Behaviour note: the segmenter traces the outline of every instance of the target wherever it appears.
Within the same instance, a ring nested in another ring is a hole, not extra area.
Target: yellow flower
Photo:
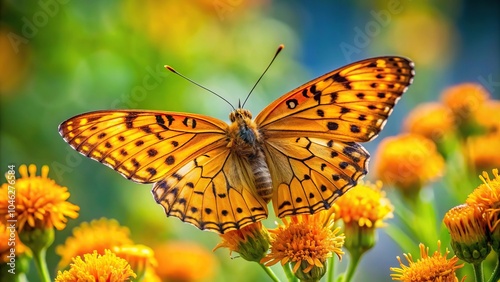
[[[132,245],[133,243],[129,236],[130,230],[126,227],[120,226],[116,220],[110,219],[102,218],[100,219],[89,222],[83,222],[80,226],[73,229],[73,236],[67,238],[64,244],[56,247],[56,253],[60,255],[61,257],[58,267],[63,268],[67,266],[73,257],[80,256],[95,251],[99,254],[104,254],[104,249],[111,249],[116,246]]]
[[[441,95],[441,99],[444,104],[451,109],[454,114],[456,119],[459,123],[465,121],[470,120],[473,114],[475,114],[489,98],[489,94],[480,84],[472,83],[463,83],[448,88],[443,91]]]
[[[269,243],[270,237],[268,232],[263,226],[261,222],[257,222],[246,226],[238,230],[230,231],[220,235],[222,240],[214,249],[214,251],[219,248],[224,247],[228,248],[231,252],[235,251],[239,253],[244,260],[259,262],[265,255],[269,247]]]
[[[406,266],[398,255],[397,259],[401,268],[397,268],[391,267],[390,270],[396,273],[391,273],[392,280],[408,282],[433,281],[450,282],[458,281],[455,271],[463,266],[463,264],[457,265],[458,259],[455,255],[448,260],[447,257],[450,252],[446,248],[445,255],[441,254],[440,250],[442,242],[438,241],[438,250],[431,256],[429,256],[429,247],[425,248],[424,244],[419,244],[421,258],[415,262],[410,254],[403,254],[410,265]],[[464,281],[465,277],[461,280]]]
[[[341,249],[344,242],[344,235],[338,235],[340,227],[334,228],[334,220],[333,209],[319,212],[313,215],[305,214],[282,219],[285,226],[280,226],[276,229],[268,231],[271,233],[271,244],[270,253],[260,261],[267,266],[273,265],[280,261],[282,265],[291,262],[294,274],[304,275],[311,271],[315,272],[319,271],[321,276],[315,278],[318,279],[326,272],[326,261],[334,252],[341,260],[343,253]]]
[[[385,197],[385,193],[381,190],[382,184],[380,181],[375,184],[360,181],[357,186],[341,197],[334,203],[333,208],[335,211],[335,220],[342,219],[344,224],[345,242],[344,247],[349,251],[352,256],[360,255],[373,247],[376,242],[376,228],[384,226],[384,219],[393,217],[393,208],[388,198]]]
[[[385,197],[385,192],[381,191],[382,185],[380,181],[375,184],[361,181],[356,186],[336,201],[333,206],[335,210],[335,219],[341,219],[346,225],[352,222],[362,227],[366,227],[371,228],[382,227],[384,224],[383,220],[387,218],[393,218],[393,208],[388,198]]]
[[[127,261],[117,256],[109,250],[105,250],[104,255],[99,254],[95,251],[91,254],[87,254],[83,255],[84,259],[79,256],[74,258],[69,270],[63,272],[59,271],[55,281],[67,282],[65,281],[86,281],[90,282],[94,281],[99,282],[113,282],[130,281],[130,279],[136,277]]]
[[[427,183],[441,176],[443,173],[445,163],[443,158],[437,151],[436,146],[431,140],[419,135],[413,134],[404,134],[402,135],[385,138],[380,144],[376,152],[374,159],[374,167],[377,175],[384,183],[394,185],[402,190],[403,194],[407,195],[412,195]]]
[[[145,275],[148,268],[153,268],[157,266],[156,260],[154,257],[154,253],[152,249],[146,246],[142,245],[125,245],[121,246],[116,246],[111,249],[117,256],[122,258],[126,260],[130,265],[132,269],[137,276],[137,280],[141,281],[141,280]]]
[[[457,257],[469,263],[477,264],[483,261],[489,253],[491,249],[490,249],[487,231],[487,223],[483,218],[482,211],[476,206],[471,206],[467,204],[463,204],[450,209],[445,215],[443,221],[450,233],[452,247]]]
[[[37,169],[35,165],[30,165],[28,169],[26,165],[20,165],[19,170],[21,177],[15,181],[15,189],[16,193],[15,202],[15,214],[17,218],[18,232],[20,233],[25,229],[51,229],[54,227],[59,230],[65,229],[67,217],[72,218],[78,217],[79,207],[66,201],[70,195],[66,187],[62,187],[55,183],[55,181],[48,178],[49,166],[43,166],[41,176],[36,176]],[[0,218],[9,219],[11,215],[8,210],[9,203],[7,197],[0,197]],[[1,195],[8,195],[8,184],[3,184],[0,190]]]
[[[494,178],[490,179],[489,175],[485,172],[480,177],[484,184],[479,185],[467,198],[466,203],[471,206],[478,207],[485,216],[483,217],[487,222],[491,246],[496,252],[500,252],[500,177],[498,168],[492,171]]]
[[[204,280],[208,281],[213,280],[216,268],[218,267],[217,262],[213,254],[202,247],[193,243],[177,241],[172,241],[156,247],[154,250],[155,256],[158,263],[156,270],[157,275],[164,280],[169,281],[175,281],[184,282]]]
[[[466,141],[464,150],[465,150],[464,154],[466,155],[471,167],[477,171],[494,168],[496,167],[500,167],[500,150],[496,149],[500,147],[500,132],[496,133],[492,133],[484,135],[474,136],[469,137]]]
[[[405,131],[421,135],[434,141],[439,141],[444,137],[455,131],[455,123],[452,111],[447,107],[440,103],[433,102],[431,103],[427,103],[421,104],[411,111],[406,118],[403,126]]]

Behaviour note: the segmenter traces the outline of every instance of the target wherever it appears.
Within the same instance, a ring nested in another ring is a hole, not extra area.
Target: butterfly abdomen
[[[265,160],[265,156],[262,150],[258,150],[255,155],[250,155],[248,158],[249,163],[252,170],[253,175],[255,179],[255,184],[256,190],[258,194],[266,203],[270,201],[272,197],[273,191],[271,176],[269,169]]]

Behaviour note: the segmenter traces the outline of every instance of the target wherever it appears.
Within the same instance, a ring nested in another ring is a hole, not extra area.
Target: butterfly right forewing
[[[293,90],[279,98],[267,107],[254,120],[265,137],[264,148],[273,181],[273,203],[276,214],[280,217],[297,214],[311,213],[330,208],[334,200],[353,187],[358,179],[366,174],[369,154],[363,147],[355,142],[365,142],[374,139],[383,127],[394,106],[412,81],[414,75],[413,64],[410,60],[400,57],[378,57],[364,60],[348,65],[319,77]]]

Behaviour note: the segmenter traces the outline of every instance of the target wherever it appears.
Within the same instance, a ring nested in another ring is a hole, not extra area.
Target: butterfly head
[[[230,113],[229,117],[231,122],[239,122],[237,123],[243,122],[246,120],[251,120],[252,116],[252,114],[247,110],[245,109],[239,108]]]

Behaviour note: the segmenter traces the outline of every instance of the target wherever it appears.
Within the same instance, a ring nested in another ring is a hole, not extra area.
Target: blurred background
[[[464,82],[480,83],[496,99],[500,96],[499,39],[499,1],[369,1],[320,1],[220,0],[172,1],[15,1],[0,1],[0,93],[1,111],[0,122],[1,170],[7,170],[7,164],[23,164],[50,165],[49,176],[62,186],[67,186],[71,194],[70,201],[81,207],[79,219],[69,221],[67,229],[56,233],[56,242],[48,253],[49,265],[55,266],[59,258],[52,249],[71,235],[71,229],[82,222],[102,217],[114,218],[130,228],[134,242],[152,246],[167,241],[185,241],[201,246],[210,252],[219,241],[218,236],[210,232],[203,232],[174,218],[166,218],[161,206],[155,204],[148,185],[141,185],[128,181],[113,171],[73,151],[58,134],[57,127],[63,121],[80,113],[103,109],[141,109],[179,111],[210,115],[227,121],[230,107],[214,96],[164,69],[165,63],[226,98],[234,105],[245,97],[270,60],[279,44],[284,44],[285,48],[253,93],[246,105],[255,115],[268,104],[286,92],[322,74],[357,60],[380,55],[398,55],[411,58],[416,64],[416,76],[413,84],[397,106],[380,137],[364,146],[373,153],[382,137],[399,133],[403,117],[419,103],[437,100],[442,90],[451,85]],[[389,266],[398,266],[396,256],[404,252],[381,229],[378,244],[362,260],[356,280],[389,281]],[[213,253],[216,261],[212,275],[206,281],[233,281],[236,274],[240,282],[266,278],[258,265],[230,257],[224,248]],[[265,220],[265,226],[274,227],[274,219]]]

